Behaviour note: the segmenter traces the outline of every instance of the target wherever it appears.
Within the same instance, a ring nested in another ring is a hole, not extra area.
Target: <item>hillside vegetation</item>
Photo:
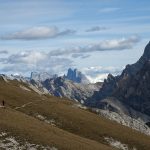
[[[0,132],[6,132],[17,138],[20,142],[27,141],[31,143],[40,144],[46,146],[55,147],[62,150],[101,150],[111,150],[113,149],[104,138],[109,137],[128,145],[129,149],[135,148],[138,150],[150,150],[150,137],[129,128],[116,123],[99,116],[89,111],[78,108],[78,104],[64,98],[57,98],[52,96],[46,95],[40,95],[33,91],[27,84],[19,82],[15,80],[6,82],[1,77],[0,82],[0,100],[5,100],[6,104],[6,108],[0,108]]]

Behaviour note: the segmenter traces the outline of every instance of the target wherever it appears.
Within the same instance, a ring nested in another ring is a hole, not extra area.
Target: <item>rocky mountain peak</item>
[[[131,65],[127,65],[120,76],[113,77],[112,75],[108,75],[108,77],[104,82],[102,87],[99,91],[94,93],[92,97],[88,99],[87,104],[88,106],[92,106],[97,107],[98,102],[100,104],[102,100],[108,97],[114,97],[136,110],[146,114],[150,115],[150,100],[149,102],[150,94],[150,83],[149,85],[150,79],[150,41],[145,48],[144,52],[140,59],[135,63]]]
[[[144,53],[143,54],[137,62],[133,64],[129,65],[127,65],[125,69],[123,71],[121,77],[120,75],[121,78],[128,75],[135,75],[143,66],[146,62],[150,60],[150,41],[146,46],[144,50]]]
[[[69,68],[67,74],[67,76],[65,76],[66,78],[74,82],[79,83],[85,83],[85,84],[89,83],[89,81],[85,75],[76,69],[73,69]]]
[[[107,79],[106,79],[108,82],[114,80],[115,78],[112,74],[108,74]]]
[[[147,60],[150,60],[150,40],[149,43],[146,45],[143,56],[141,56]]]

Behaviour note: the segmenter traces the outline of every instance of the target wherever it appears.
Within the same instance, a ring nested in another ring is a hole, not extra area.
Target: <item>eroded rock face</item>
[[[72,70],[74,69],[69,68],[68,71],[67,76],[65,76],[65,78],[74,82],[79,83],[88,84],[89,82],[89,81],[86,76],[76,69]]]
[[[93,96],[91,95],[95,92],[93,91],[98,91],[101,86],[101,83],[97,84],[85,84],[87,85],[80,83],[76,83],[72,81],[67,79],[64,77],[57,77],[59,78],[48,79],[43,82],[42,83],[43,87],[45,87],[49,92],[51,94],[55,96],[62,97],[66,97],[70,99],[72,99],[78,101],[82,103],[84,103],[88,97]]]
[[[150,41],[145,48],[144,52],[140,59],[134,64],[130,65],[127,65],[120,76],[118,76],[114,77],[110,75],[108,76],[107,80],[105,80],[103,85],[101,89],[97,92],[94,93],[92,97],[88,99],[86,105],[94,107],[101,107],[101,105],[104,105],[104,101],[103,103],[100,102],[104,99],[108,97],[114,97],[120,101],[136,110],[148,115],[150,115]]]
[[[76,69],[72,70],[73,69],[68,69],[67,77],[66,75],[58,77],[56,75],[52,76],[47,73],[31,73],[31,76],[30,83],[35,87],[42,92],[45,92],[58,97],[65,97],[79,102],[84,103],[88,97],[90,97],[93,95],[94,91],[98,91],[100,87],[101,89],[102,83],[98,83],[94,84],[88,82],[90,81],[86,78],[86,76]]]
[[[144,50],[144,52],[142,56],[140,58],[136,63],[131,65],[127,65],[125,69],[123,71],[120,77],[121,78],[126,75],[135,75],[138,71],[142,69],[142,68],[145,63],[146,62],[150,60],[150,41],[146,46]]]
[[[126,81],[121,80],[118,82],[118,86],[115,90],[113,94],[113,96],[117,97],[117,98],[130,106],[136,110],[137,110],[148,115],[150,115],[150,61],[147,61],[143,66],[141,70],[134,75],[131,76],[125,80]],[[121,83],[123,82],[127,82],[125,84]]]
[[[113,75],[109,74],[107,78],[108,79],[105,79],[101,89],[99,91],[95,91],[93,95],[91,96],[93,97],[88,98],[88,99],[85,104],[88,106],[93,107],[99,107],[100,105],[100,103],[99,102],[103,99],[107,97],[112,95],[113,90],[117,87],[117,81],[118,77],[114,77]]]

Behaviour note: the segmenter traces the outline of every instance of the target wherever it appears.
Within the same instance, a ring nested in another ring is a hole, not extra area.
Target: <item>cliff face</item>
[[[148,61],[150,60],[150,41],[145,48],[144,51],[144,52],[142,56],[140,58],[136,63],[131,65],[127,65],[125,69],[123,71],[120,77],[121,78],[126,75],[128,74],[129,75],[135,75],[141,68],[142,70],[143,65]]]
[[[136,110],[137,110],[148,115],[150,115],[150,61],[147,61],[139,71],[134,75],[129,75],[125,78],[124,78],[118,82],[118,86],[117,87],[114,91],[112,95],[133,108]]]
[[[98,91],[101,86],[101,83],[97,84],[86,84],[86,87],[85,84],[80,83],[76,83],[63,77],[57,77],[59,78],[49,79],[48,79],[43,82],[42,81],[42,86],[46,88],[52,96],[53,95],[59,97],[66,97],[70,99],[72,99],[78,101],[82,103],[84,103],[84,100],[85,102],[87,98],[92,96],[94,92],[94,91]]]
[[[114,77],[113,75],[109,74],[107,78],[108,79],[105,79],[103,84],[100,90],[99,91],[95,91],[93,95],[90,97],[88,99],[85,104],[86,105],[92,107],[99,107],[97,108],[101,107],[100,101],[107,97],[111,96],[113,92],[113,90],[117,87],[117,83],[118,77]]]
[[[120,76],[114,77],[110,74],[106,80],[105,80],[103,85],[100,91],[94,93],[92,97],[88,99],[87,103],[85,103],[89,106],[96,107],[101,107],[101,101],[106,98],[109,97],[114,97],[125,104],[136,110],[146,114],[150,116],[150,41],[145,48],[144,52],[140,59],[134,64],[130,65],[127,65]]]
[[[70,67],[68,70],[67,76],[65,76],[67,79],[72,81],[76,83],[80,83],[87,84],[89,83],[89,81],[86,77],[86,76],[76,69],[72,70]]]

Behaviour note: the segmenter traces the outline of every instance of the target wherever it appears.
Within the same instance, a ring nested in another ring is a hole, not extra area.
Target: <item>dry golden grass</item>
[[[20,136],[23,141],[25,139],[30,142],[47,146],[48,145],[52,147],[53,146],[61,150],[101,150],[111,150],[113,149],[108,147],[95,141],[90,140],[70,133],[57,128],[49,125],[43,122],[19,112],[13,110],[9,108],[5,109],[0,108],[0,117],[1,115],[0,122],[0,130],[2,131],[6,131],[12,134],[16,137]]]
[[[51,141],[53,136],[59,135],[59,132],[62,133],[64,132],[66,134],[62,134],[61,137],[68,140],[66,137],[67,135],[70,141],[70,149],[74,149],[74,145],[77,149],[85,149],[83,148],[77,148],[77,144],[73,144],[74,140],[76,140],[79,138],[84,139],[87,146],[86,139],[90,139],[89,148],[93,146],[91,142],[95,141],[94,145],[101,149],[101,146],[105,146],[97,143],[108,144],[104,141],[104,137],[112,137],[117,140],[121,141],[123,143],[128,144],[131,148],[135,146],[139,150],[150,150],[150,136],[147,136],[129,128],[116,123],[106,119],[88,111],[82,110],[73,106],[74,104],[73,102],[51,96],[41,96],[32,91],[31,92],[25,91],[19,87],[21,84],[16,81],[7,83],[2,80],[0,82],[0,99],[5,99],[7,106],[13,109],[27,103],[32,102],[32,103],[22,108],[18,108],[17,111],[10,110],[9,114],[13,113],[18,115],[18,117],[12,126],[12,131],[18,131],[23,137],[23,131],[22,127],[23,123],[22,124],[18,124],[17,120],[22,119],[23,113],[28,114],[23,116],[27,117],[25,118],[30,118],[31,123],[26,123],[24,122],[27,129],[25,135],[33,140],[47,144],[46,141],[48,141],[51,136],[50,144],[51,144],[55,141]],[[46,117],[47,121],[48,120],[54,119],[56,124],[57,128],[51,126],[51,125],[41,122],[40,127],[36,127],[36,130],[34,130],[34,122],[40,122],[30,116],[36,117],[37,114],[39,114]],[[58,138],[56,138],[57,144],[61,150],[67,145]],[[48,131],[50,127],[51,128],[59,130],[52,136],[49,134],[53,132],[46,132],[46,127]],[[41,131],[41,135],[40,141],[38,137]],[[35,133],[30,135],[30,131],[31,132]],[[15,126],[19,127],[15,130]],[[5,124],[9,123],[7,121],[6,120]],[[72,135],[69,138],[68,134]],[[25,83],[24,86],[28,86]],[[10,120],[9,122],[10,124],[12,120]],[[45,139],[43,137],[45,133]],[[29,130],[32,129],[32,132]],[[13,115],[10,116],[13,117]],[[9,115],[8,118],[9,121]]]
[[[29,113],[34,116],[37,113],[43,115],[41,116],[46,116],[47,119],[53,119],[55,120],[58,127],[75,134],[100,142],[105,144],[104,137],[111,137],[129,145],[132,147],[136,146],[140,150],[149,150],[150,148],[150,137],[135,131],[131,129],[116,123],[108,120],[102,117],[97,116],[96,114],[76,108],[72,107],[72,105],[64,104],[63,101],[57,101],[55,102],[46,100],[41,102],[37,102],[33,105],[31,105],[26,108],[22,108],[21,110],[25,113]]]

